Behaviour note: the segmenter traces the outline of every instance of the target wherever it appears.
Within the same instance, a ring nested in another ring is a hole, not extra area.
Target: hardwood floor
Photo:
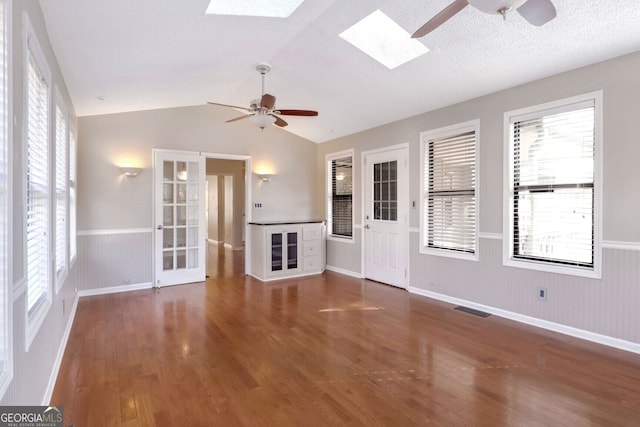
[[[242,254],[221,250],[221,256],[212,258],[216,270],[205,283],[81,298],[51,403],[64,405],[65,424],[79,426],[312,426],[335,425],[364,426],[635,426],[640,425],[640,356],[493,317],[482,318],[454,310],[452,306],[377,283],[328,272],[320,276],[266,284],[242,275]]]

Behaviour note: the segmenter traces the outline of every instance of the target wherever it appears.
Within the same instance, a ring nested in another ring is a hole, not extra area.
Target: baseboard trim
[[[408,291],[415,294],[457,305],[461,305],[493,314],[500,317],[570,336],[582,339],[599,344],[634,353],[640,354],[640,344],[584,330],[557,323],[544,320],[476,303],[466,300],[445,295],[415,287],[409,287]]]
[[[44,396],[41,405],[43,406],[47,406],[51,403],[51,399],[55,386],[61,365],[71,331],[74,321],[79,299],[79,294],[76,293],[64,333],[60,343],[56,357]]]
[[[328,265],[327,264],[326,269],[327,270],[345,275],[360,279],[360,278],[364,278],[363,277],[361,273],[348,270],[333,266]]]
[[[78,296],[81,297],[110,294],[115,293],[134,291],[146,289],[150,289],[154,286],[152,282],[147,282],[143,283],[118,286],[98,288],[96,289],[82,290],[78,292]]]

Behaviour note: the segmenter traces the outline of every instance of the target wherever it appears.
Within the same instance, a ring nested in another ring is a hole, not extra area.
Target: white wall
[[[408,142],[410,146],[410,198],[419,204],[421,171],[419,132],[480,118],[480,262],[464,261],[418,254],[420,208],[410,210],[410,286],[419,293],[433,292],[445,297],[452,297],[635,343],[640,345],[640,317],[635,302],[640,301],[640,225],[640,196],[637,174],[640,146],[637,136],[637,115],[640,110],[640,52],[520,86],[322,144],[318,148],[318,171],[317,193],[324,195],[325,154],[355,148],[355,165],[361,164],[360,159],[362,151]],[[503,161],[503,112],[602,89],[604,96],[604,134],[603,237],[605,241],[602,280],[596,280],[503,267],[501,258]],[[362,188],[360,170],[354,172],[354,194],[355,244],[328,241],[327,257],[330,266],[358,274],[362,272],[361,258]],[[536,289],[540,285],[548,288],[548,302],[537,301]]]
[[[25,212],[25,182],[26,178],[25,161],[23,156],[25,140],[24,133],[25,122],[24,105],[25,84],[23,76],[24,65],[24,13],[27,13],[52,74],[51,88],[58,87],[70,117],[71,124],[75,126],[74,108],[70,101],[64,80],[49,41],[38,0],[12,1],[13,12],[11,42],[12,46],[11,67],[13,82],[13,147],[12,229],[11,238],[13,247],[11,251],[11,261],[13,281],[13,321],[11,334],[13,338],[13,358],[14,368],[13,379],[6,392],[0,401],[0,405],[40,405],[46,403],[53,387],[52,376],[61,360],[65,335],[68,331],[70,317],[76,300],[77,272],[77,263],[71,266],[69,274],[58,293],[52,289],[53,298],[51,307],[28,351],[25,350],[26,305],[25,230],[24,224]],[[53,135],[53,114],[51,114],[51,135]],[[52,157],[51,167],[53,171],[54,162]],[[50,103],[52,112],[54,107]]]

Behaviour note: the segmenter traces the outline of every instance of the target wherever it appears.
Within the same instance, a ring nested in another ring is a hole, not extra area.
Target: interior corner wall
[[[12,212],[10,261],[13,290],[13,299],[11,329],[13,352],[13,378],[0,401],[0,405],[39,405],[48,404],[53,385],[50,381],[56,379],[52,376],[61,357],[77,295],[77,263],[72,263],[67,277],[56,293],[54,283],[49,283],[52,290],[52,304],[28,351],[25,344],[26,328],[26,253],[25,240],[26,232],[24,227],[26,191],[26,161],[24,157],[26,140],[25,134],[26,122],[24,99],[26,89],[24,75],[24,15],[27,14],[51,72],[50,89],[57,88],[65,104],[70,126],[76,128],[74,107],[69,98],[67,88],[49,39],[39,2],[35,0],[22,0],[10,2],[12,28],[9,38],[11,45],[10,70],[12,121],[12,173],[11,206]],[[56,156],[50,156],[50,166],[53,170]],[[50,129],[54,129],[53,120],[55,114],[50,114]],[[52,103],[55,97],[51,96],[50,108],[55,108]],[[55,277],[51,267],[51,278]]]
[[[640,158],[640,145],[637,140],[637,113],[640,109],[640,81],[637,77],[640,66],[640,51],[632,54],[553,76],[318,145],[317,168],[320,172],[317,182],[317,194],[324,194],[325,154],[353,148],[355,152],[354,167],[360,164],[363,151],[410,142],[410,200],[416,202],[419,207],[410,210],[410,289],[414,292],[461,300],[634,344],[640,345],[640,315],[637,309],[640,293],[640,228],[637,223],[640,216],[637,163]],[[601,90],[604,98],[603,189],[603,274],[600,280],[502,266],[503,192],[503,112]],[[419,246],[421,158],[419,136],[421,132],[468,121],[480,119],[479,214],[480,241],[478,262],[420,254]],[[354,198],[355,244],[328,241],[327,256],[329,266],[348,272],[361,273],[362,221],[362,193],[361,172],[354,169]],[[541,286],[547,288],[547,302],[537,300],[537,288]],[[322,197],[318,200],[326,211],[326,199]]]

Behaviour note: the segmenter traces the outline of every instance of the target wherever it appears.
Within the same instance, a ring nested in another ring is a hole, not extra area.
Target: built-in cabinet
[[[325,254],[326,228],[323,221],[316,222],[250,223],[251,241],[251,275],[265,281],[276,279],[321,273],[325,267]]]

